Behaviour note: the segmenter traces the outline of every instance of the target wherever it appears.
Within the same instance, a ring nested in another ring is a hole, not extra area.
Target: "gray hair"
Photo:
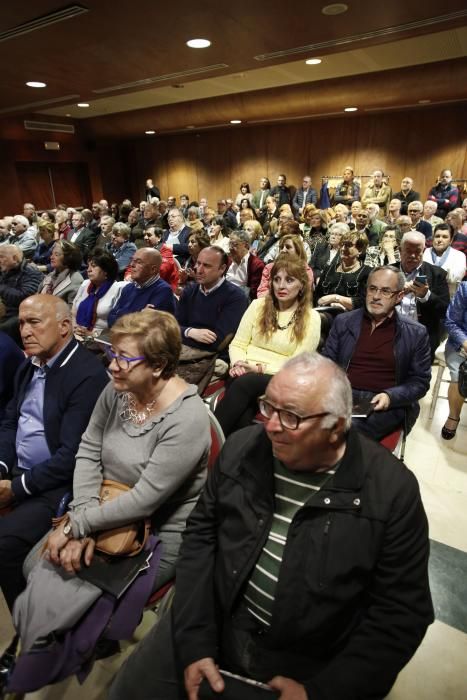
[[[333,234],[344,235],[350,232],[350,228],[346,223],[342,222],[337,222],[333,224],[332,224],[328,230],[329,234]]]
[[[331,360],[315,352],[305,352],[293,358],[284,364],[282,369],[291,369],[296,370],[301,367],[307,374],[318,376],[322,370],[328,370],[331,374],[324,393],[321,397],[323,407],[330,415],[324,416],[321,422],[321,428],[328,429],[335,427],[336,419],[344,418],[346,431],[350,429],[352,418],[352,391],[350,383],[343,369]]]
[[[199,218],[200,216],[199,208],[195,206],[190,206],[187,211],[187,214],[191,212],[195,212],[196,216],[196,218]]]
[[[401,241],[401,248],[403,248],[406,243],[413,243],[422,244],[424,249],[426,245],[426,239],[423,233],[415,231],[411,231],[404,234]]]
[[[232,231],[231,237],[235,235],[238,239],[238,240],[245,244],[246,246],[250,246],[251,244],[251,240],[250,236],[247,231],[243,230],[234,230],[236,231]]]
[[[423,211],[423,204],[422,202],[418,200],[414,200],[408,204],[408,210],[410,207],[414,208],[414,206],[417,210],[422,211]]]
[[[403,272],[398,268],[392,265],[388,265],[384,266],[373,268],[368,276],[367,282],[367,286],[370,282],[370,278],[376,273],[380,271],[389,271],[397,275],[397,291],[401,291],[405,288],[406,278]]]
[[[112,229],[112,233],[123,236],[124,238],[128,239],[130,235],[131,231],[130,227],[125,223],[123,222],[118,222],[113,225]]]
[[[27,227],[31,224],[29,224],[29,221],[24,215],[18,214],[13,217],[16,222],[20,223],[25,226]]]
[[[0,248],[0,253],[6,255],[7,257],[14,258],[19,262],[22,262],[24,255],[22,249],[17,246],[13,244],[3,244]]]
[[[113,227],[116,223],[115,218],[109,215],[106,214],[101,217],[101,222],[105,220]]]

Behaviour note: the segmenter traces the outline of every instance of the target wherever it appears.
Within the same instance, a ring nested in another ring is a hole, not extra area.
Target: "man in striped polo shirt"
[[[416,650],[434,616],[426,571],[429,551],[427,524],[415,476],[388,451],[351,427],[352,390],[344,372],[330,360],[314,353],[293,358],[270,382],[259,406],[266,422],[231,434],[189,519],[178,563],[173,611],[155,627],[119,673],[108,700],[135,699],[173,700],[188,696],[189,700],[208,697],[198,690],[203,682],[219,693],[227,684],[226,698],[249,698],[248,684],[235,694],[231,679],[219,673],[219,668],[268,684],[275,693],[262,689],[265,700],[275,697],[286,700],[375,700],[386,696],[398,674]]]

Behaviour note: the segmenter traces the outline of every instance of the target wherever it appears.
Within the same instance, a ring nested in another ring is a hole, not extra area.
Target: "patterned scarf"
[[[93,330],[96,322],[97,312],[97,306],[99,301],[107,292],[113,284],[112,280],[105,282],[97,288],[90,282],[87,288],[88,297],[79,304],[77,311],[76,319],[77,325],[84,327],[89,330]]]

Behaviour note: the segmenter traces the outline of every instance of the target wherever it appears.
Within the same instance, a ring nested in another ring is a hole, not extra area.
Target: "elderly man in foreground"
[[[108,380],[104,367],[94,356],[74,339],[70,309],[62,299],[51,295],[33,295],[22,302],[19,309],[20,330],[25,352],[31,359],[20,366],[16,376],[14,394],[7,408],[0,430],[0,508],[11,507],[10,511],[0,519],[0,585],[10,609],[25,584],[22,572],[23,561],[31,548],[49,529],[60,500],[67,491],[71,491],[76,452],[98,397]]]
[[[108,698],[118,700],[128,697],[160,699],[216,697],[204,693],[201,684],[219,692],[232,683],[218,668],[267,683],[281,700],[371,700],[386,696],[399,673],[418,647],[433,616],[427,571],[429,548],[427,522],[416,479],[391,453],[351,428],[352,394],[346,374],[329,359],[306,353],[288,362],[269,384],[259,407],[267,422],[236,432],[228,439],[188,522],[177,571],[174,608],[151,632],[118,675]],[[275,695],[263,690],[264,699]],[[249,697],[240,693],[226,697]]]

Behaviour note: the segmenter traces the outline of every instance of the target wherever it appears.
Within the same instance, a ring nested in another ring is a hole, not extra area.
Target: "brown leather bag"
[[[150,532],[150,520],[147,518],[137,523],[132,523],[115,528],[96,533],[96,550],[108,555],[117,556],[134,556],[142,550],[146,542]],[[130,490],[130,486],[111,480],[103,480],[100,492],[100,500],[101,504],[114,499],[120,496],[124,493]]]

